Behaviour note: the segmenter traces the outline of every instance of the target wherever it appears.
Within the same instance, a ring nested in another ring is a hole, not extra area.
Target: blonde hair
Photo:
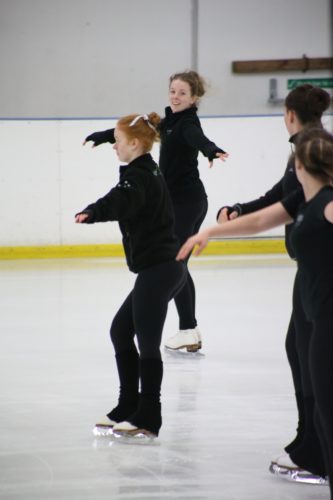
[[[151,112],[150,114],[146,115],[133,114],[120,118],[117,123],[117,127],[126,135],[129,140],[137,138],[142,145],[144,151],[148,152],[152,149],[154,142],[159,141],[159,133],[158,128],[161,118],[157,113]]]

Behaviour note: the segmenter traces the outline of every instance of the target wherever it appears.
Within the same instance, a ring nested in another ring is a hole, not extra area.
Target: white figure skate
[[[308,484],[319,485],[328,485],[328,478],[319,476],[312,473],[308,471],[301,469],[297,464],[293,463],[289,455],[285,453],[278,456],[272,460],[269,468],[270,472],[278,476],[279,477],[290,481]]]
[[[113,434],[113,428],[116,424],[116,422],[110,419],[106,416],[102,418],[95,424],[95,426],[93,430],[93,434],[96,436],[112,436]]]
[[[196,352],[201,349],[202,345],[201,335],[197,327],[193,329],[183,330],[179,330],[177,334],[171,337],[165,342],[165,346],[167,349],[176,350],[186,349],[187,352]]]

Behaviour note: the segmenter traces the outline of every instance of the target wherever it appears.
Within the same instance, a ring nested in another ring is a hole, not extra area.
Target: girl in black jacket
[[[176,232],[181,244],[192,234],[198,231],[206,215],[208,207],[206,191],[199,175],[198,164],[198,157],[199,151],[209,159],[211,167],[215,158],[219,158],[223,161],[227,158],[228,154],[213,143],[204,134],[197,113],[197,104],[205,92],[205,83],[201,76],[193,70],[171,75],[169,85],[169,98],[170,106],[165,109],[165,117],[160,124],[161,142],[159,164],[167,183],[172,200],[175,214]],[[170,349],[180,349],[185,348],[189,351],[195,351],[202,346],[201,334],[197,326],[195,310],[195,288],[193,280],[187,269],[187,280],[185,286],[175,298],[175,302],[179,318],[179,331],[173,336],[166,340],[165,346]]]
[[[286,351],[292,374],[298,412],[298,427],[295,439],[285,447],[286,453],[280,455],[272,460],[271,467],[272,472],[278,472],[284,469],[296,469],[295,478],[299,468],[309,471],[312,475],[299,474],[298,480],[303,477],[308,482],[321,483],[321,477],[325,475],[325,466],[318,436],[314,423],[314,399],[308,362],[312,325],[306,318],[300,295],[299,273],[297,271],[295,279],[293,293],[293,308],[286,339]],[[330,103],[330,97],[326,91],[308,84],[304,84],[293,89],[285,99],[285,123],[290,136],[290,141],[293,147],[300,132],[308,127],[322,127],[321,119],[323,113],[328,107]],[[301,188],[295,172],[295,156],[291,154],[284,175],[280,181],[276,184],[263,196],[255,200],[245,203],[238,203],[232,207],[223,207],[218,213],[218,221],[222,223],[237,216],[251,213],[280,201],[295,190]],[[285,228],[285,240],[287,251],[291,258],[295,259],[295,254],[290,242],[290,234],[292,230],[293,224],[288,224]],[[302,196],[302,190],[299,195],[301,200]]]
[[[309,381],[311,385],[314,403],[314,425],[321,444],[325,472],[329,478],[332,500],[333,488],[333,395],[332,391],[333,367],[333,270],[332,262],[333,244],[333,136],[321,128],[317,129],[306,129],[299,134],[296,144],[296,175],[303,188],[305,201],[300,204],[299,190],[295,191],[281,201],[258,211],[206,229],[189,239],[183,246],[178,255],[177,259],[184,259],[196,244],[200,246],[195,252],[196,256],[202,251],[210,238],[225,236],[235,236],[255,234],[283,224],[294,223],[290,235],[290,243],[298,263],[299,294],[305,317],[311,328],[308,350],[308,363]],[[299,336],[305,332],[296,332]]]
[[[120,167],[120,178],[118,184],[103,197],[88,206],[76,215],[76,223],[90,223],[112,221],[118,221],[123,238],[123,244],[129,269],[138,274],[134,287],[114,317],[110,332],[115,351],[120,384],[120,390],[118,404],[104,419],[97,423],[97,429],[108,432],[111,428],[119,433],[139,434],[144,433],[157,436],[162,423],[161,414],[160,393],[163,371],[160,349],[162,331],[167,311],[168,303],[184,285],[186,278],[185,265],[174,260],[180,245],[174,231],[174,217],[169,193],[160,170],[149,153],[158,136],[157,129],[160,119],[156,112],[149,115],[132,115],[119,119],[114,134],[115,141],[114,148],[120,160],[128,165]],[[136,335],[139,353],[134,342]]]
[[[165,117],[159,125],[161,140],[159,163],[171,196],[175,217],[175,232],[181,244],[192,234],[198,231],[206,215],[208,207],[206,192],[199,175],[198,164],[198,157],[199,151],[208,158],[211,167],[214,159],[218,158],[223,161],[227,158],[228,154],[213,143],[204,134],[197,113],[197,105],[200,99],[205,93],[205,83],[202,77],[193,70],[171,75],[169,83],[169,98],[170,106],[165,109]],[[185,348],[189,351],[196,352],[202,344],[195,313],[195,287],[191,276],[187,268],[187,279],[183,288],[175,298],[175,302],[179,318],[179,332],[165,342],[165,347],[175,350]],[[84,143],[92,141],[94,146],[107,142],[113,142],[113,129],[93,133],[86,138]]]

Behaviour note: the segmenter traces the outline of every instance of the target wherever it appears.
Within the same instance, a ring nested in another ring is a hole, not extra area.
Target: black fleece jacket
[[[172,198],[175,203],[188,203],[202,200],[207,197],[205,191],[204,187],[200,179],[198,168],[198,155],[199,151],[211,161],[215,158],[217,152],[224,153],[224,151],[218,147],[204,135],[197,113],[197,107],[188,108],[183,111],[174,114],[169,106],[165,110],[165,118],[161,121],[160,126],[161,145],[160,150],[159,165],[165,178],[167,184]]]
[[[137,158],[127,165],[120,167],[120,179],[117,185],[104,196],[86,207],[81,213],[89,214],[85,222],[90,223],[112,221],[117,220],[123,237],[123,242],[127,263],[130,270],[136,273],[148,267],[174,259],[179,248],[179,244],[174,232],[174,220],[172,203],[163,177],[157,165],[149,153]]]

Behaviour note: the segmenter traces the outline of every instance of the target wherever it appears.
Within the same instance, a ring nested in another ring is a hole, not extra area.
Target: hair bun
[[[314,87],[309,90],[308,97],[308,104],[309,108],[312,112],[316,111],[320,115],[329,108],[331,99],[329,94],[325,91],[319,87]]]
[[[161,117],[155,112],[152,112],[148,114],[148,116],[149,120],[156,129],[161,121]]]

